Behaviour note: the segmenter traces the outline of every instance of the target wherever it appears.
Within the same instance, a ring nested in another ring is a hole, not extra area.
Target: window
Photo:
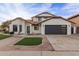
[[[17,32],[17,25],[13,25],[13,31],[16,32]]]
[[[39,30],[39,26],[34,26],[34,30]]]
[[[40,22],[42,18],[40,17],[38,17],[38,21]]]
[[[22,25],[19,25],[19,31],[22,32]]]
[[[43,17],[46,19],[50,19],[50,17]]]

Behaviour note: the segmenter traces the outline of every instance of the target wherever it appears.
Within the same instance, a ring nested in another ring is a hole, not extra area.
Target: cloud
[[[47,11],[53,14],[54,14],[59,16],[62,16],[66,18],[70,17],[71,16],[75,15],[74,15],[79,13],[79,4],[78,3],[75,3],[76,4],[72,3],[71,5],[69,2],[68,4],[61,4],[61,6],[59,6],[60,4],[57,5],[57,4],[53,4],[53,3],[4,3],[4,4],[3,3],[0,3],[0,23],[1,23],[7,20],[12,19],[17,17],[23,17],[25,19],[31,18],[33,16],[42,12],[44,12]],[[62,6],[63,5],[63,6]],[[62,7],[61,6],[62,6]]]
[[[50,3],[40,3],[38,4],[30,4],[28,8],[27,6],[25,9],[29,9],[29,12],[33,13],[33,15],[36,14],[43,12],[48,11],[51,9],[52,4]],[[30,7],[30,5],[31,5],[31,6]]]
[[[70,17],[74,15],[79,14],[79,4],[77,3],[72,3],[70,4],[71,3],[67,4],[62,8],[61,7],[62,13],[63,11],[65,15],[61,15],[64,16],[66,18]]]
[[[48,11],[52,5],[53,4],[47,3],[42,4],[44,3],[35,4],[37,3],[28,3],[24,4],[20,3],[12,3],[14,4],[10,3],[6,3],[4,4],[0,4],[0,21],[2,22],[8,20],[8,19],[12,19],[18,17],[22,17],[26,19],[32,17],[32,16],[41,12]]]

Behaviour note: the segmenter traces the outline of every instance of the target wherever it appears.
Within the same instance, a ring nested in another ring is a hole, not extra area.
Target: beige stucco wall
[[[67,25],[67,35],[71,35],[71,23],[67,21],[60,19],[52,19],[50,20],[49,20],[45,22],[42,23],[41,28],[41,33],[44,34],[45,34],[45,25]]]

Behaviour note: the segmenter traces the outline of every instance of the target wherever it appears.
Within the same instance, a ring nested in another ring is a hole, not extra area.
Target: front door
[[[72,26],[71,28],[71,32],[73,35],[74,30]]]
[[[27,34],[30,34],[30,26],[27,26]]]

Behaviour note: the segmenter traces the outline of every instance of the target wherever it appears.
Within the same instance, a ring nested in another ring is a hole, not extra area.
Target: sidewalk
[[[0,41],[0,48],[8,45],[12,45],[21,40],[23,37],[11,37],[1,40]]]
[[[0,51],[0,56],[79,56],[79,52],[77,51]]]

